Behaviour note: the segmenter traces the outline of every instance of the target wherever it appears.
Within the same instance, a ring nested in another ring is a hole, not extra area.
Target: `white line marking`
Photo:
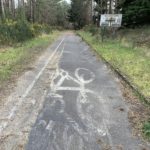
[[[46,130],[50,131],[49,132],[49,136],[50,136],[54,126],[55,126],[55,122],[51,120],[50,120],[47,126],[46,125]]]
[[[52,57],[54,56],[60,46],[64,40],[63,38],[62,40],[55,50],[46,62],[44,66],[35,78],[31,84],[31,86],[30,84],[26,91],[22,97],[23,98],[25,98],[29,93],[32,89],[37,81],[43,73],[43,72],[47,66]]]
[[[85,68],[77,68],[75,72],[75,75],[80,82],[80,83],[85,84],[87,84],[91,82],[95,79],[95,77],[94,73]],[[90,78],[86,80],[85,81],[84,76],[85,74],[89,74],[90,76]],[[80,72],[80,71],[84,71],[84,74]]]
[[[56,87],[55,90],[58,91],[77,91],[82,92],[81,88],[79,87]],[[86,89],[85,88],[84,93],[81,94],[83,94],[88,93],[95,94],[97,93],[93,91],[88,89]]]
[[[57,51],[59,47],[60,47],[64,40],[64,37],[59,44],[49,58],[46,62],[42,69],[40,71],[34,79],[32,83],[28,86],[25,92],[18,103],[12,108],[9,114],[8,118],[9,120],[12,119],[12,118],[15,114],[16,110],[17,112],[17,107],[21,105],[24,99],[25,98],[27,97],[30,91],[31,91],[35,84],[43,73],[48,64]],[[0,126],[0,133],[7,127],[8,123],[9,122],[5,122],[1,125]]]

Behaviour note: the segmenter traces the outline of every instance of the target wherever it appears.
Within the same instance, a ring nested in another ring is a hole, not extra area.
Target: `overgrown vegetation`
[[[121,12],[123,15],[123,24],[127,26],[131,26],[133,27],[141,25],[148,24],[150,23],[150,1],[148,0],[125,0],[121,2],[118,7],[123,9],[122,10]]]
[[[149,41],[147,44],[146,42],[142,43],[143,44],[139,46],[137,41],[137,45],[134,43],[136,43],[132,36],[136,37],[138,42],[138,40],[142,33],[138,32],[141,31],[149,33],[150,31],[148,26],[147,29],[141,29],[133,30],[129,29],[121,30],[119,33],[118,38],[117,38],[113,40],[112,39],[107,37],[104,41],[105,42],[101,42],[100,36],[100,32],[99,30],[99,34],[94,34],[96,30],[92,29],[89,29],[93,31],[91,32],[93,33],[87,32],[87,27],[85,32],[84,30],[78,32],[83,39],[87,41],[98,53],[115,67],[115,68],[120,70],[128,79],[132,84],[136,85],[143,95],[149,99],[150,97],[150,60]]]
[[[13,47],[7,48],[9,47],[4,48],[0,48],[0,88],[2,87],[6,80],[8,80],[13,74],[17,74],[19,73],[27,67],[36,57],[38,55],[42,52],[43,52],[45,48],[57,38],[60,33],[61,32],[56,31],[52,31],[54,32],[50,34],[43,34],[36,38],[34,38],[29,41],[24,42],[20,45],[16,45]]]
[[[80,29],[87,24],[89,24],[92,20],[92,16],[90,11],[91,11],[90,9],[92,4],[90,3],[93,1],[85,0],[72,0],[71,5],[71,7],[69,11],[69,21],[73,23],[75,29]]]
[[[11,45],[13,43],[22,42],[27,40],[38,36],[43,33],[45,33],[49,34],[52,30],[52,26],[59,26],[62,28],[66,27],[68,23],[67,20],[67,15],[69,7],[69,5],[66,1],[56,0],[27,0],[29,1],[21,0],[0,0],[0,45],[7,44]]]
[[[119,13],[123,14],[123,25],[125,26],[129,26],[134,28],[135,26],[139,26],[147,24],[150,24],[150,1],[148,0],[94,0],[97,2],[97,6],[95,7],[95,11],[99,13],[100,14],[96,16],[99,20],[99,15],[102,14],[106,14]]]
[[[93,0],[97,3],[92,5],[92,0],[70,0],[72,1],[71,6],[69,13],[69,17],[71,22],[73,23],[75,28],[79,28],[79,29],[86,25],[87,25],[92,22],[98,26],[99,26],[100,16],[102,14],[123,14],[123,26],[129,26],[133,28],[136,26],[147,25],[145,24],[150,24],[150,1],[148,0]]]
[[[27,65],[41,52],[45,49],[48,44],[49,44],[59,35],[58,31],[63,29],[68,25],[67,19],[67,15],[69,7],[68,3],[66,1],[56,0],[26,0],[28,1],[22,0],[0,0],[0,88],[4,82],[8,80],[14,74],[22,71],[26,65]]]
[[[0,0],[0,18],[1,20],[10,19],[17,21],[24,20],[26,20],[31,23],[46,24],[47,24],[50,26],[58,25],[63,26],[64,26],[67,21],[66,17],[67,15],[67,10],[69,9],[69,5],[66,1],[58,0]]]
[[[140,28],[130,29],[122,29],[116,32],[118,33],[114,35],[112,35],[112,30],[101,30],[92,25],[84,27],[84,30],[81,30],[77,32],[80,36],[96,50],[98,54],[99,54],[117,70],[119,70],[127,79],[131,84],[137,87],[140,93],[146,98],[146,102],[150,103],[150,47],[150,27],[148,26],[144,26]],[[129,112],[129,118],[131,118],[131,121],[134,127],[135,133],[142,134],[143,131],[143,137],[149,141],[150,141],[150,129],[149,110],[149,106],[145,106],[141,104],[139,105],[138,99],[137,101],[136,101],[133,94],[126,93],[130,95],[126,96],[126,94],[124,90],[125,96],[130,99],[129,100],[135,109],[131,108],[131,112]],[[104,39],[102,43],[102,34]],[[139,97],[142,99],[143,101],[143,97]]]
[[[13,44],[18,42],[22,42],[27,40],[38,36],[43,33],[45,33],[49,34],[52,30],[52,28],[50,26],[46,25],[34,24],[30,24],[26,21],[21,21],[23,20],[17,21],[15,21],[9,20],[8,19],[6,20],[2,22],[1,21],[0,28],[0,44],[3,45],[9,44],[9,45],[13,43]]]
[[[143,132],[146,137],[150,140],[150,121],[149,121],[145,123],[143,127]]]

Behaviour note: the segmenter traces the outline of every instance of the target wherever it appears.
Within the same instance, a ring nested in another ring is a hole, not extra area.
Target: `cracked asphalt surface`
[[[29,76],[31,80],[23,98],[22,103],[16,106],[14,111],[9,116],[12,121],[6,123],[4,120],[0,125],[1,141],[2,143],[0,149],[3,150],[15,149],[38,150],[142,150],[142,142],[137,138],[132,135],[131,127],[128,120],[128,106],[125,102],[119,86],[119,81],[112,73],[102,61],[98,59],[90,49],[90,47],[77,36],[74,33],[68,32],[58,39],[51,47],[42,59],[35,72],[34,76]],[[28,141],[23,143],[21,147],[19,142]],[[11,133],[15,130],[14,137]],[[0,114],[3,115],[3,111],[0,111]],[[23,111],[24,106],[27,108]],[[49,53],[51,53],[51,57],[49,57]],[[19,138],[24,136],[27,138]],[[53,58],[53,63],[50,62]],[[7,137],[9,133],[11,136]]]

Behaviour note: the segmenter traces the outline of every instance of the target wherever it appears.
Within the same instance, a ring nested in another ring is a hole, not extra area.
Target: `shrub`
[[[34,37],[39,35],[43,32],[42,25],[40,25],[36,23],[37,24],[32,24],[31,26],[32,34]]]
[[[22,42],[33,37],[31,29],[29,23],[28,23],[25,21],[20,21],[16,22],[11,20],[6,20],[3,22],[1,22],[0,27],[0,43],[3,44],[10,44],[14,42]]]
[[[90,32],[93,36],[99,33],[99,28],[94,25],[90,25],[86,26],[84,28],[83,27],[84,31]]]
[[[16,42],[22,42],[28,39],[31,39],[33,36],[31,28],[29,24],[30,23],[28,23],[25,21],[21,21],[17,22],[15,26],[16,32],[14,34],[15,37],[14,37],[16,40]]]
[[[61,26],[52,26],[53,31],[54,30],[63,31],[65,29]]]
[[[47,34],[52,33],[52,27],[48,25],[44,25],[42,26],[44,30],[42,31],[45,32]]]
[[[26,21],[18,21],[6,20],[0,23],[0,44],[11,44],[15,42],[15,43],[18,42],[22,42],[32,38],[38,36],[43,33],[47,33],[47,34],[51,32],[52,30],[50,26],[46,25],[42,25],[35,23],[37,24],[30,24]]]
[[[143,127],[143,131],[146,137],[150,140],[150,121],[149,121],[145,123]]]
[[[6,43],[10,42],[13,38],[11,38],[15,31],[13,30],[14,28],[14,26],[16,22],[15,22],[10,21],[9,23],[7,19],[5,22],[0,23],[0,42],[3,43],[1,42],[6,42]]]
[[[48,34],[52,32],[52,28],[50,26],[43,24],[43,25],[36,23],[34,24],[32,24],[31,27],[32,33],[34,37],[41,35],[43,33],[44,33]]]

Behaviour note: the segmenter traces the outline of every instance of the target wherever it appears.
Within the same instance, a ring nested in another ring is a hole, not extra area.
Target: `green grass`
[[[118,33],[119,36],[122,37],[121,43],[124,45],[134,47],[139,46],[137,47],[141,46],[144,46],[144,49],[141,51],[143,52],[147,55],[146,53],[150,54],[150,50],[148,53],[148,49],[150,48],[150,26],[144,26],[140,28],[130,29],[128,29],[120,30]]]
[[[29,41],[27,41],[21,44],[15,45],[14,47],[4,48],[6,49],[2,48],[0,50],[0,87],[2,87],[3,83],[9,79],[13,74],[17,74],[24,70],[29,63],[33,62],[38,55],[43,51],[45,50],[47,46],[53,42],[60,34],[61,33],[57,31],[53,31],[53,33],[49,34],[50,35],[44,34],[42,35]]]
[[[148,122],[146,122],[143,127],[143,132],[146,137],[150,140],[150,121]]]
[[[96,37],[91,35],[91,33],[83,31],[78,31],[78,34],[88,43],[107,61],[111,63],[114,67],[120,70],[123,74],[127,76],[128,80],[133,84],[137,86],[140,91],[145,97],[149,98],[150,96],[150,55],[148,55],[148,53],[150,50],[144,50],[146,49],[141,47],[139,48],[134,48],[133,50],[132,46],[126,46],[123,42],[123,44],[117,40],[106,40],[105,42],[101,43],[101,41],[96,39]]]

